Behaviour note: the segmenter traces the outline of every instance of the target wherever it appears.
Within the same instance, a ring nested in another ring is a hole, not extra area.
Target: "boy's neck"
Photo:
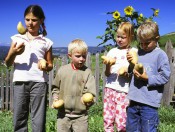
[[[77,69],[73,63],[72,63],[71,62],[72,69],[75,70],[80,70],[85,66],[78,68]]]

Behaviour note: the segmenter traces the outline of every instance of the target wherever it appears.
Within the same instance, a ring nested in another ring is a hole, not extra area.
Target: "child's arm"
[[[168,58],[165,52],[162,53],[164,54],[161,54],[158,58],[158,70],[157,68],[158,73],[156,74],[152,74],[152,72],[149,72],[147,73],[148,77],[148,85],[151,86],[155,86],[162,85],[166,84],[169,80],[171,72]]]
[[[133,73],[137,79],[140,79],[144,81],[148,81],[148,77],[146,72],[144,68],[144,70],[142,74],[141,74],[136,70],[134,68]]]
[[[155,66],[155,68],[156,69],[152,69],[153,71],[146,71],[145,68],[143,74],[141,74],[135,70],[133,70],[133,72],[136,77],[137,78],[142,80],[147,81],[149,86],[157,86],[166,84],[168,82],[170,75],[171,72],[169,63],[168,58],[166,54],[166,53],[162,54],[158,57],[158,70]],[[157,70],[155,71],[153,70]]]
[[[60,85],[61,81],[60,79],[61,71],[61,66],[59,70],[58,70],[56,75],[53,81],[52,86],[52,90],[51,88],[52,94],[52,99],[54,100],[58,100],[59,98],[60,91],[60,87],[61,83]]]
[[[90,106],[96,102],[96,95],[97,91],[96,90],[96,86],[95,79],[91,71],[89,69],[88,71],[89,73],[87,74],[89,74],[86,81],[84,88],[82,92],[83,94],[88,93],[92,94],[93,96],[93,98],[92,103],[87,103],[81,102],[84,104],[90,105]]]
[[[38,68],[41,70],[47,71],[51,71],[53,69],[53,65],[52,54],[52,46],[45,54],[45,59],[42,60],[45,61],[44,64],[45,62],[44,66],[42,65],[40,59],[38,62]]]
[[[15,59],[17,55],[19,55],[23,53],[25,49],[25,47],[24,43],[22,43],[17,46],[17,43],[13,43],[12,41],[11,46],[7,55],[5,59],[5,63],[7,67],[11,66],[14,62]]]
[[[106,74],[107,78],[111,73],[111,65],[110,64],[106,64],[105,76]]]

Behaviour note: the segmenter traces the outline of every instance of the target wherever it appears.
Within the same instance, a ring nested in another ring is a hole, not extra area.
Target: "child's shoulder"
[[[40,33],[39,38],[40,38],[46,42],[47,43],[51,44],[52,46],[53,42],[51,39],[50,39],[46,37],[41,34]]]
[[[18,34],[14,34],[14,35],[10,37],[13,39],[14,39],[17,38],[15,39],[20,38],[25,38],[26,37],[25,33],[24,35]]]

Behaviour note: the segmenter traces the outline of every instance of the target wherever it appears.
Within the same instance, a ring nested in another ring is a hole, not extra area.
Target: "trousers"
[[[43,82],[15,82],[14,85],[14,96],[13,113],[13,117],[14,131],[17,132],[28,132],[28,121],[29,113],[30,113],[32,129],[32,132],[45,132],[46,113],[46,108],[47,90],[47,83]]]

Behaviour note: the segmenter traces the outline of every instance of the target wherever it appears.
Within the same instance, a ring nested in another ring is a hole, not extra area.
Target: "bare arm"
[[[52,47],[46,52],[45,57],[46,62],[47,60],[47,64],[46,71],[51,71],[53,68],[53,64],[52,51]]]
[[[11,46],[7,55],[5,59],[5,62],[8,68],[10,66],[14,63],[14,61],[17,55],[19,55],[23,53],[25,49],[25,47],[24,43],[21,44],[17,46],[17,43],[13,43],[12,41]]]
[[[105,75],[108,77],[111,73],[111,65],[109,64],[106,65]]]

